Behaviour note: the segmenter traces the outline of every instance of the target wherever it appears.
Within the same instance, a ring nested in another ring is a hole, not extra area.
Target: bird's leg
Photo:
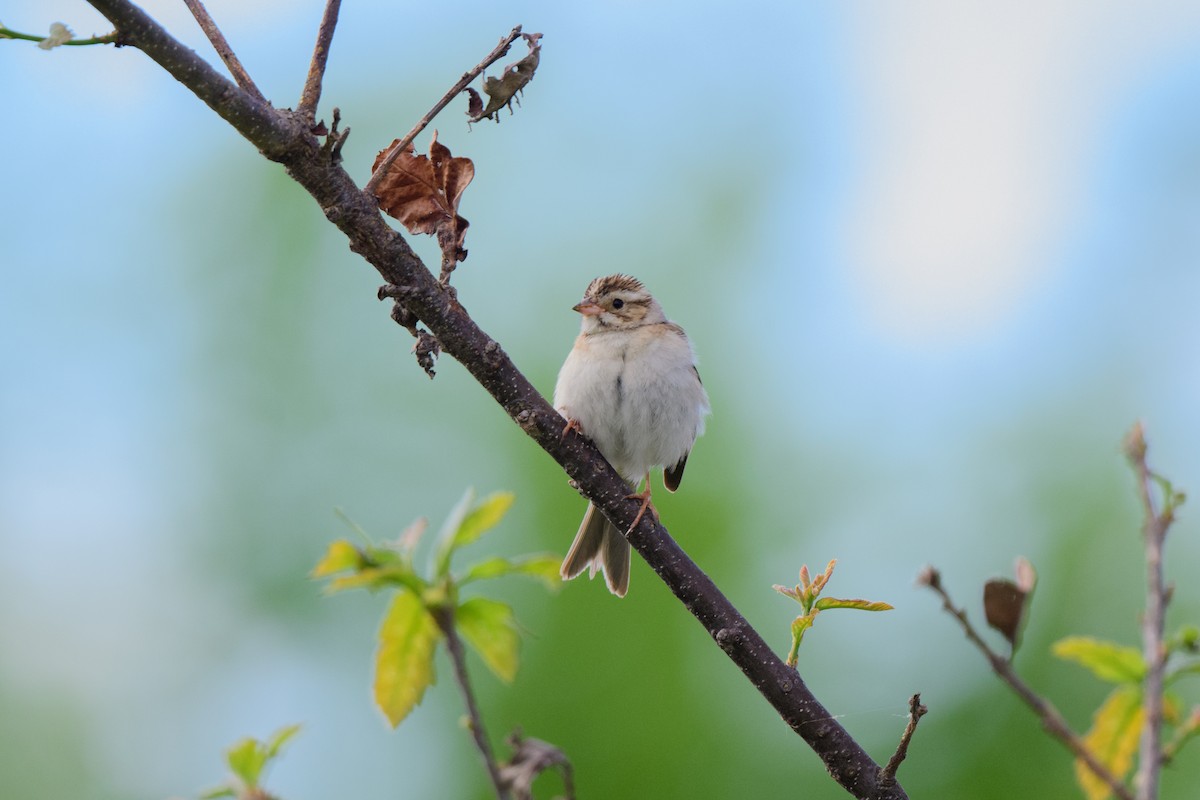
[[[633,522],[627,532],[627,536],[639,523],[648,509],[656,521],[659,521],[659,515],[651,500],[651,482],[649,476],[647,476],[644,491],[631,494],[626,496],[627,499],[638,499],[642,501],[641,506]]]
[[[580,436],[585,436],[578,420],[573,418],[568,418],[561,434],[560,440],[564,440],[569,432],[573,430]]]

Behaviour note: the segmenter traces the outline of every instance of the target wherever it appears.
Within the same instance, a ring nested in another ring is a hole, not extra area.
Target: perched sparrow
[[[620,274],[594,279],[574,309],[582,315],[581,331],[558,376],[553,405],[568,420],[564,435],[572,428],[591,438],[602,454],[635,491],[644,479],[645,491],[629,496],[643,500],[635,525],[648,508],[657,516],[652,504],[649,474],[652,467],[664,466],[664,486],[672,492],[678,488],[690,450],[704,428],[704,419],[711,409],[698,373],[694,352],[683,329],[667,319],[661,307],[636,278]],[[592,578],[602,568],[609,591],[621,597],[627,593],[630,568],[630,546],[624,535],[590,504],[560,571],[563,579],[572,579],[589,567]]]

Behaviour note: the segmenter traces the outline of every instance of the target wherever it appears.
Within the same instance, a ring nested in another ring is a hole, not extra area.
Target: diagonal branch
[[[259,100],[266,102],[265,98],[244,68],[203,4],[200,0],[183,0],[216,51],[240,87]]]
[[[585,496],[622,530],[630,529],[640,504],[627,498],[629,488],[593,445],[579,437],[561,437],[563,419],[512,362],[500,345],[483,331],[419,259],[402,236],[384,223],[374,197],[359,188],[340,165],[322,157],[321,148],[303,118],[253,101],[241,92],[229,92],[230,84],[128,0],[88,0],[115,25],[125,41],[142,50],[211,107],[269,158],[284,164],[290,176],[311,194],[329,219],[347,236],[351,249],[376,268],[409,312],[427,325],[447,352],[460,362],[531,438],[559,463]],[[794,669],[787,667],[740,613],[649,514],[627,535],[632,545],[705,628],[718,645],[784,719],[820,757],[833,778],[857,799],[902,800],[908,796],[898,784],[883,785],[878,765],[818,701]]]
[[[942,584],[940,573],[932,567],[927,567],[918,578],[918,583],[927,586],[941,597],[944,610],[958,621],[969,641],[981,651],[990,664],[994,672],[1039,716],[1046,731],[1061,742],[1097,776],[1121,800],[1135,800],[1128,788],[1111,773],[1092,753],[1074,732],[1058,710],[1054,706],[1031,689],[1016,673],[1009,661],[991,649],[971,624],[964,610],[956,607]]]
[[[507,53],[511,45],[521,34],[522,26],[517,24],[478,65],[463,75],[405,136],[389,149],[385,157],[376,168],[363,190],[368,195],[373,197],[377,186],[401,152],[405,152],[416,138],[430,123],[434,117],[488,67]]]
[[[338,18],[341,0],[328,0],[319,29],[318,35],[302,95],[296,110],[303,116],[311,120],[315,119],[316,110],[320,99],[328,55]]]

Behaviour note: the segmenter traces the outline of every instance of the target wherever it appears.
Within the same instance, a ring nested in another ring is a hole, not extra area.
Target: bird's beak
[[[585,299],[573,307],[573,310],[585,316],[597,316],[601,314],[603,309],[593,301]]]

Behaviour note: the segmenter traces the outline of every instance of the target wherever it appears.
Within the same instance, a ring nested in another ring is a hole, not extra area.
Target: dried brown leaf
[[[1027,594],[1011,581],[998,578],[987,581],[984,586],[983,603],[987,623],[1002,634],[1009,642],[1014,652],[1018,645],[1021,628],[1025,617]]]
[[[469,94],[467,115],[471,117],[473,121],[480,119],[484,107],[479,93],[473,88],[468,87],[463,91]]]
[[[500,78],[489,77],[485,79],[483,88],[489,99],[486,107],[478,110],[476,104],[479,96],[473,92],[468,111],[470,123],[486,118],[497,120],[496,113],[506,107],[511,111],[511,104],[532,79],[539,64],[540,56],[540,33],[522,35],[531,50],[525,57],[505,68]]]
[[[1023,557],[1018,557],[1015,568],[1016,581],[996,577],[985,583],[983,597],[985,616],[989,625],[1001,633],[1009,642],[1014,653],[1019,645],[1023,628],[1028,616],[1031,595],[1036,585],[1037,576],[1032,564]]]
[[[474,177],[474,165],[469,158],[453,156],[447,147],[438,142],[436,130],[431,141],[429,156],[415,154],[415,149],[410,145],[407,152],[401,152],[377,185],[376,194],[381,209],[401,222],[411,232],[449,238],[460,252],[469,222],[457,212],[464,191]],[[398,139],[378,154],[373,166],[373,171],[378,168],[391,148],[397,144]]]

